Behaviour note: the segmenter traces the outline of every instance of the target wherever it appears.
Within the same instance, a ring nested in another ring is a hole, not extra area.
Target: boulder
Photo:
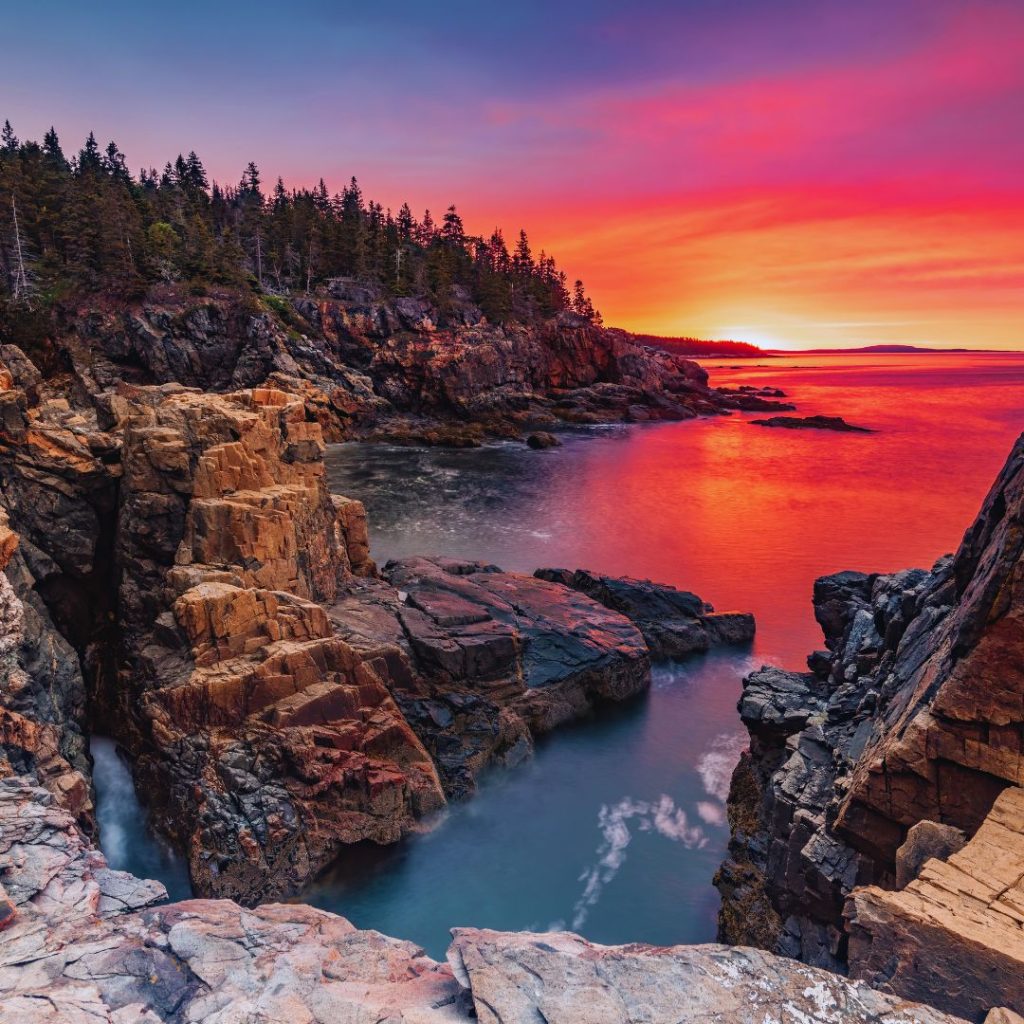
[[[561,442],[556,435],[545,431],[536,431],[528,435],[526,441],[527,445],[532,449],[539,450],[561,446]]]
[[[908,830],[906,841],[896,850],[896,886],[900,889],[905,887],[918,876],[927,861],[934,859],[945,860],[964,847],[967,838],[962,830],[935,822],[925,820],[917,823]]]

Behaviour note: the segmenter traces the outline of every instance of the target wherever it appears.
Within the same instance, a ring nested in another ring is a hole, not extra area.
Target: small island
[[[751,420],[752,424],[767,427],[791,429],[806,429],[869,433],[874,432],[872,429],[848,423],[841,417],[835,416],[814,415],[805,417],[775,416],[763,419]]]

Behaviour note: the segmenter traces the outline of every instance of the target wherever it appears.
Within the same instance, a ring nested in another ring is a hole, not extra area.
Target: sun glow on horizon
[[[1019,0],[864,0],[857,4],[672,3],[668,0],[637,0],[627,18],[601,4],[570,0],[562,4],[485,5],[469,20],[458,4],[408,5],[401,40],[377,11],[298,1],[304,17],[241,18],[236,0],[210,6],[206,15],[239,43],[213,60],[197,45],[217,32],[197,33],[180,18],[178,46],[154,53],[151,42],[168,28],[158,8],[141,8],[115,23],[88,5],[56,0],[61,16],[41,20],[32,5],[9,5],[8,80],[33,82],[33,89],[9,91],[3,112],[22,137],[39,137],[54,123],[69,152],[94,128],[102,142],[114,136],[133,167],[155,166],[193,148],[220,183],[235,182],[249,159],[257,162],[267,186],[280,174],[289,187],[314,187],[321,175],[333,193],[356,175],[368,199],[438,214],[455,201],[469,230],[486,236],[500,224],[508,241],[525,227],[535,254],[544,249],[573,280],[580,278],[607,323],[642,334],[735,338],[781,349],[899,344],[1019,350],[1024,344],[1024,6]],[[252,78],[250,55],[263,47],[280,59],[282,75]],[[162,87],[138,94],[122,84],[156,75]],[[382,77],[378,55],[389,46],[398,54]],[[461,57],[438,69],[441,47]],[[48,75],[39,77],[36,54],[47,53]],[[248,92],[242,104],[233,87],[244,78]],[[325,132],[323,110],[337,111]]]

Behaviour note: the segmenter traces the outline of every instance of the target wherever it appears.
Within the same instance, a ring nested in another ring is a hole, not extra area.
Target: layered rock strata
[[[382,571],[388,586],[368,582],[353,589],[329,611],[338,633],[386,670],[391,690],[406,717],[435,760],[447,793],[458,798],[472,793],[479,772],[490,763],[513,764],[531,753],[534,736],[582,715],[601,702],[622,700],[642,692],[650,683],[650,656],[641,634],[627,618],[562,585],[478,563],[446,559],[413,558],[388,563]]]
[[[979,1021],[994,1004],[1024,1014],[1024,788],[1010,787],[1001,794],[971,842],[947,858],[929,858],[917,876],[898,892],[871,886],[855,889],[846,907],[850,974],[882,989],[919,1000]]]
[[[765,668],[745,679],[740,711],[752,742],[735,773],[730,804],[731,852],[717,879],[723,898],[720,933],[727,941],[755,943],[814,963],[846,969],[848,955],[843,904],[857,885],[895,886],[898,853],[913,825],[925,820],[975,835],[1001,792],[1024,781],[1024,641],[1021,555],[1024,550],[1024,438],[1019,440],[955,556],[941,560],[932,571],[913,570],[891,575],[838,574],[816,582],[813,601],[828,649],[810,656],[808,674]],[[1024,875],[1024,848],[1013,852]]]
[[[335,633],[322,604],[333,601],[354,570],[372,572],[360,508],[354,502],[332,500],[324,482],[320,427],[306,419],[303,402],[268,388],[215,397],[172,387],[132,392],[126,420],[118,545],[122,647],[121,667],[108,715],[123,724],[121,740],[134,754],[137,781],[152,800],[158,826],[186,850],[197,889],[252,900],[295,889],[333,858],[342,844],[361,840],[394,841],[421,815],[444,804],[435,768],[372,665]]]
[[[0,781],[0,884],[6,889],[0,926],[0,1019],[26,1024],[203,1024],[258,1021],[262,1024],[334,1024],[384,1020],[400,1024],[457,1024],[461,1022],[579,1024],[672,1024],[712,1020],[725,1024],[761,1024],[765,1021],[878,1024],[958,1024],[954,1017],[762,952],[714,946],[659,948],[644,946],[602,947],[564,933],[534,935],[456,929],[446,965],[431,960],[413,944],[355,928],[347,920],[306,906],[271,904],[249,911],[228,900],[196,900],[158,906],[163,887],[109,869],[48,792],[16,778]]]

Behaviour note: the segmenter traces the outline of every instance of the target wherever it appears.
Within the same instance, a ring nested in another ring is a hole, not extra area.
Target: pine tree
[[[420,224],[418,243],[425,248],[433,244],[436,237],[436,230],[434,222],[429,209],[426,209],[422,220]]]
[[[465,245],[466,237],[463,222],[454,205],[450,205],[445,214],[440,234],[441,239],[452,248],[460,248]]]
[[[108,174],[116,180],[127,184],[130,180],[130,174],[127,167],[124,154],[120,152],[115,142],[111,140],[106,149],[105,155],[102,161],[102,167]]]
[[[532,254],[526,231],[521,228],[512,259],[513,272],[520,277],[526,277],[531,275],[534,268]]]
[[[83,148],[78,155],[77,168],[79,175],[102,171],[102,161],[94,133],[90,132]]]
[[[67,161],[62,149],[55,129],[52,127],[44,134],[43,151],[47,158],[55,165],[63,169],[67,169]]]
[[[0,131],[0,146],[5,152],[12,153],[17,152],[20,147],[19,140],[15,135],[9,120],[5,120],[2,131]]]
[[[417,225],[414,217],[408,203],[403,203],[398,215],[397,222],[398,235],[401,242],[406,243],[413,239]]]

